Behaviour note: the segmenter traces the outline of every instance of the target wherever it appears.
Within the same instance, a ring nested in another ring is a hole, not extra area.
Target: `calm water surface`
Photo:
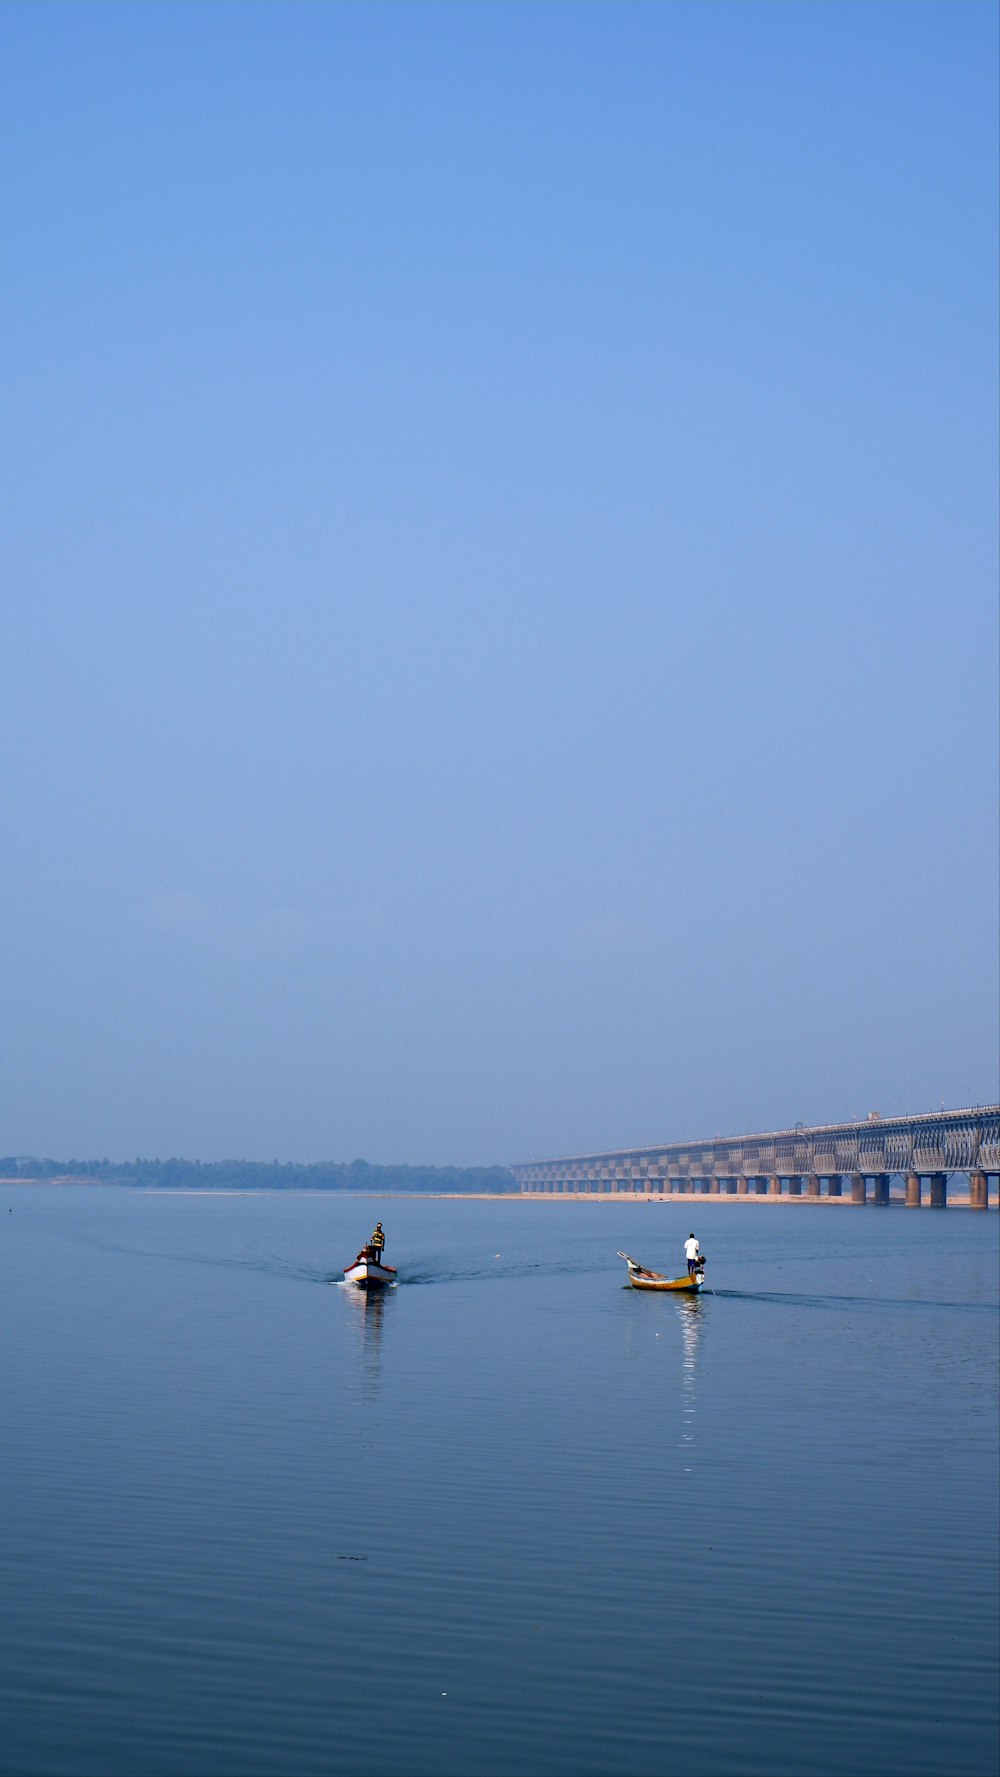
[[[992,1777],[997,1762],[997,1215],[810,1205],[396,1201],[325,1195],[179,1196],[59,1187],[0,1190],[3,1457],[0,1466],[0,1771],[6,1776],[295,1777],[533,1777],[928,1774]],[[712,1294],[690,1302],[628,1291],[617,1248],[673,1272],[691,1226],[709,1252]],[[333,1282],[378,1215],[402,1282],[372,1301]]]

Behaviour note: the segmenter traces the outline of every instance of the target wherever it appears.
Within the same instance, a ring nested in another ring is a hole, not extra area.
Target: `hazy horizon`
[[[292,4],[7,5],[0,16],[5,162],[4,658],[0,1148],[6,1153],[474,1165],[989,1102],[998,1098],[997,767],[997,9],[964,2],[946,6]]]
[[[291,1168],[367,1166],[373,1171],[459,1171],[466,1173],[495,1169],[506,1170],[510,1164],[548,1157],[541,1155],[519,1155],[504,1159],[460,1165],[447,1161],[414,1160],[387,1162],[376,1156],[361,1155],[349,1157],[334,1155],[314,1156],[304,1161],[277,1155],[267,1158],[233,1153],[209,1158],[195,1154],[93,1154],[61,1155],[36,1153],[11,1155],[19,1163],[107,1165],[118,1167],[147,1164],[160,1165],[168,1161],[208,1168],[224,1164]],[[800,1123],[772,1131],[756,1130],[726,1130],[671,1138],[671,1142],[632,1144],[637,1152],[644,1146],[681,1145],[688,1139],[692,1142],[735,1139],[757,1134],[788,1133],[803,1127]],[[993,1100],[981,1104],[962,1106],[940,1106],[941,1111],[957,1113],[992,1107]],[[552,1154],[551,1158],[572,1157],[567,1150],[563,1156]],[[914,1116],[928,1113],[913,1111]]]

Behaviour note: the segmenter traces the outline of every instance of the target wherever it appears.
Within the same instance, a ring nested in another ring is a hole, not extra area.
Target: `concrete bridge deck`
[[[919,1207],[924,1201],[924,1181],[929,1182],[926,1200],[932,1207],[946,1207],[949,1176],[967,1174],[970,1207],[986,1210],[990,1199],[990,1179],[1000,1179],[1000,1104],[902,1117],[869,1116],[865,1121],[778,1131],[761,1134],[635,1148],[515,1164],[510,1168],[523,1193],[663,1196],[696,1193],[739,1196],[842,1197],[846,1180],[852,1203],[889,1204],[892,1177],[904,1179],[906,1206]]]

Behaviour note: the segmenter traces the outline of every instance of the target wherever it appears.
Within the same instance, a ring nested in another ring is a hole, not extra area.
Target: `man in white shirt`
[[[692,1232],[684,1243],[688,1274],[693,1276],[695,1272],[699,1258],[699,1243]]]

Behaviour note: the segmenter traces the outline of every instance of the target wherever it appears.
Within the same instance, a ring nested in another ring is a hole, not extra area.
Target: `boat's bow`
[[[344,1268],[344,1280],[361,1288],[383,1287],[394,1282],[397,1276],[395,1268],[386,1265],[368,1249],[363,1249],[352,1264]]]
[[[618,1256],[625,1260],[628,1268],[630,1282],[634,1281],[636,1277],[662,1282],[666,1281],[662,1275],[642,1266],[636,1260],[626,1253],[619,1251]]]

